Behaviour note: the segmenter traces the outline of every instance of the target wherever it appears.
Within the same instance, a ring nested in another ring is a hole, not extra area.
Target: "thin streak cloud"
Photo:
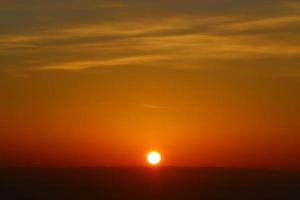
[[[129,7],[129,4],[127,4],[119,2],[114,2],[116,3],[103,3],[97,4],[97,6],[95,7],[104,9],[109,8],[125,8]]]
[[[156,56],[150,55],[152,56],[138,56],[134,57],[118,58],[107,60],[84,61],[79,61],[69,62],[53,65],[42,66],[38,68],[35,69],[38,70],[71,70],[69,71],[77,70],[81,70],[98,67],[116,66],[125,65],[129,65],[142,64],[154,62],[167,59],[166,57],[162,56]]]
[[[294,16],[286,16],[269,18],[254,20],[226,25],[228,29],[236,31],[248,31],[252,30],[269,29],[275,28],[288,27],[292,25],[300,24],[300,15],[296,15]]]

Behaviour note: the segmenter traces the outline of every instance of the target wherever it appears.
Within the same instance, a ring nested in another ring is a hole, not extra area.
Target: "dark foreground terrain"
[[[129,200],[142,200],[153,199],[157,200],[162,199],[166,200],[171,199],[182,199],[187,200],[191,199],[212,200],[218,199],[235,200],[269,200],[274,200],[278,199],[285,200],[291,199],[295,200],[300,199],[300,172],[294,172],[273,171],[261,170],[233,169],[205,168],[177,168],[173,167],[157,168],[147,168],[130,167],[126,168],[91,168],[57,169],[42,169],[38,168],[24,169],[0,169],[0,200],[7,200],[15,199],[26,200],[90,200],[99,199],[108,200],[112,199]]]

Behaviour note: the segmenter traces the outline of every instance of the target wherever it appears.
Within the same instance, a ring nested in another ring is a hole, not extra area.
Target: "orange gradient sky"
[[[163,165],[235,167],[251,167],[300,169],[300,0],[252,0],[162,0],[158,1],[136,0],[113,1],[95,0],[62,0],[58,1],[42,0],[3,0],[0,9],[0,166],[103,166],[145,165],[147,152],[154,149],[161,152],[164,160]]]

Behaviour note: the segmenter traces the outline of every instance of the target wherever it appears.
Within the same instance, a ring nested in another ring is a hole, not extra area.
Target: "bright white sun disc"
[[[155,165],[159,164],[159,163],[161,160],[161,156],[158,152],[154,151],[150,152],[147,156],[147,160],[150,164]]]

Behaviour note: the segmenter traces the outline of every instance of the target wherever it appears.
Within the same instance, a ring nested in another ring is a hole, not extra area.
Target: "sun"
[[[157,165],[159,164],[161,160],[161,156],[159,152],[155,151],[152,151],[148,153],[147,158],[148,163],[152,165]]]

